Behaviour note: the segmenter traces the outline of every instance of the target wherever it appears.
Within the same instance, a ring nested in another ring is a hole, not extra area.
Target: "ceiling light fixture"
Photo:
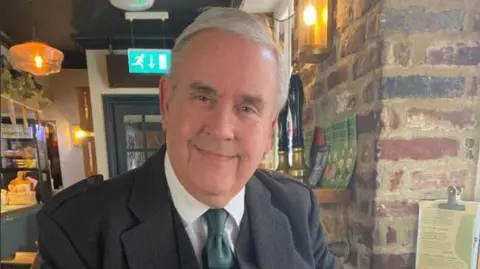
[[[154,0],[110,0],[110,2],[114,7],[127,11],[143,11],[147,10],[153,6],[154,2]]]
[[[46,76],[51,74],[60,72],[62,64],[65,55],[59,50],[47,45],[46,43],[34,41],[27,42],[12,46],[9,50],[14,64],[17,68],[26,72],[30,73],[35,76]]]

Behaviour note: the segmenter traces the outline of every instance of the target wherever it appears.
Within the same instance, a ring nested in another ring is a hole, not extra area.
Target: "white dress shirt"
[[[202,259],[201,254],[207,238],[207,224],[205,220],[202,216],[210,207],[197,200],[189,193],[187,191],[180,182],[175,174],[168,155],[168,149],[165,158],[165,173],[167,181],[172,197],[173,203],[181,218],[187,233],[190,239],[200,265],[202,265]],[[240,223],[244,213],[244,206],[245,188],[243,188],[227,205],[224,209],[229,213],[225,226],[225,230],[228,242],[233,252],[239,230]]]

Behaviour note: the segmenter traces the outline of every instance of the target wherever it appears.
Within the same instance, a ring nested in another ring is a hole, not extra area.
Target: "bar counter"
[[[36,212],[42,207],[41,203],[36,205],[23,206],[11,205],[2,205],[0,214],[1,222],[1,232],[0,241],[1,245],[0,250],[0,260],[7,260],[15,255],[15,252],[19,251],[24,252],[36,252],[37,248],[35,243],[37,239]]]

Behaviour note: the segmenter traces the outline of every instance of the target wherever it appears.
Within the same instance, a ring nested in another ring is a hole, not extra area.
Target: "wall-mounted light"
[[[304,0],[302,4],[297,7],[303,15],[301,18],[302,21],[298,21],[299,29],[298,45],[300,53],[300,61],[307,62],[313,61],[318,62],[319,58],[323,58],[327,56],[331,50],[333,42],[333,30],[335,29],[332,8],[332,0]]]
[[[316,22],[316,9],[314,5],[310,3],[305,8],[303,12],[303,18],[305,25],[310,26],[314,25]]]
[[[91,132],[86,131],[81,129],[80,126],[81,125],[73,125],[72,127],[73,145],[77,147],[81,147],[83,142],[85,138],[92,137],[95,135]]]

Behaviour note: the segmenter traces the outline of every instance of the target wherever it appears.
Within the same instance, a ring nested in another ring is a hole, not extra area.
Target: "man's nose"
[[[220,106],[215,108],[209,116],[211,116],[207,120],[207,126],[206,130],[209,135],[213,136],[218,139],[225,140],[232,140],[234,137],[234,125],[235,117],[232,110],[225,107]]]

